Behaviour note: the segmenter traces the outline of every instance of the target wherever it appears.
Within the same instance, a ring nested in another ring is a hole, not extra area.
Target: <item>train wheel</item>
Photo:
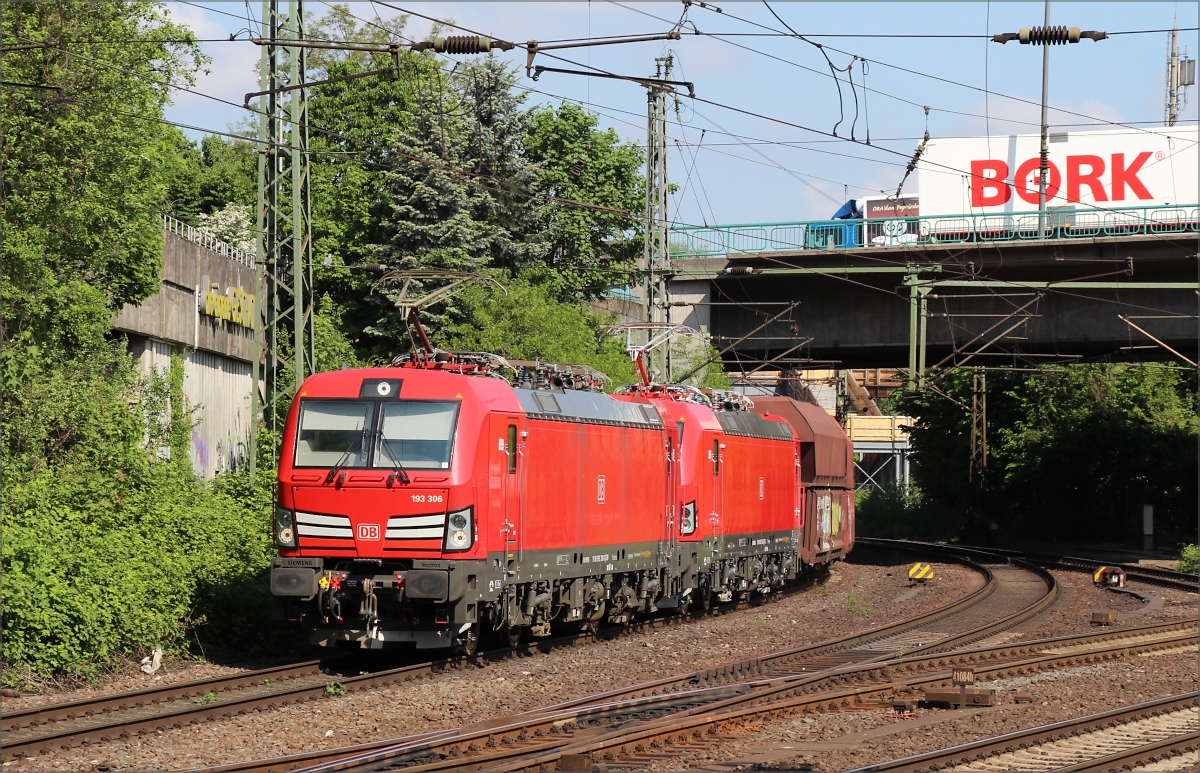
[[[689,596],[681,600],[678,607],[678,613],[680,617],[686,617],[689,615],[691,606],[691,597]]]
[[[522,626],[510,624],[505,624],[504,631],[504,639],[510,649],[516,650],[519,646],[523,630]]]
[[[462,655],[469,657],[473,656],[478,652],[479,642],[480,625],[477,623],[470,626],[466,631],[459,635],[456,645],[457,652]]]

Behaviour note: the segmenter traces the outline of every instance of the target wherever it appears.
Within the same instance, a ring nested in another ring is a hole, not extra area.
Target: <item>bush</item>
[[[145,485],[99,502],[73,497],[69,492],[86,489],[103,490],[104,479],[94,471],[63,468],[6,487],[3,554],[4,657],[7,674],[26,670],[42,676],[57,672],[89,677],[112,660],[156,646],[182,653],[190,636],[199,636],[225,650],[251,643],[248,632],[261,632],[268,598],[264,574],[269,567],[271,548],[266,511],[228,493],[229,486],[204,485],[158,464]]]
[[[11,380],[6,395],[11,418],[5,427],[6,478],[3,493],[3,542],[0,559],[4,580],[0,593],[4,614],[3,660],[6,681],[57,674],[91,677],[120,658],[157,646],[182,654],[191,642],[228,651],[254,645],[263,632],[269,598],[267,577],[272,549],[269,531],[270,470],[252,482],[246,474],[228,474],[206,484],[194,477],[186,451],[191,419],[182,399],[180,368],[172,367],[166,378],[140,379],[119,344],[91,352],[85,361],[54,362],[33,352],[5,352],[6,356],[25,360],[9,371],[32,375]],[[171,447],[170,459],[159,459],[154,447]]]
[[[1181,559],[1176,569],[1181,572],[1192,574],[1196,574],[1200,569],[1200,548],[1195,544],[1183,546],[1181,553]]]
[[[943,519],[931,514],[931,510],[924,505],[920,490],[913,486],[894,485],[883,488],[863,488],[856,493],[856,533],[865,537],[940,540],[955,536],[957,524],[949,524]]]

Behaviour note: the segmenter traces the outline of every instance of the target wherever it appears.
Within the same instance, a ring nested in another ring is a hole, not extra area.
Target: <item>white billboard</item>
[[[1114,128],[1096,131],[1050,133],[1047,209],[1104,210],[1167,205],[1195,205],[1200,202],[1196,125],[1139,129]],[[1040,140],[1039,134],[930,140],[918,167],[921,216],[1037,211],[1039,202],[1038,180]]]

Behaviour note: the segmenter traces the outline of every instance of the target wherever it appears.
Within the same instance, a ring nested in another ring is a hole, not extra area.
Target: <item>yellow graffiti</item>
[[[207,289],[204,295],[204,314],[239,325],[250,328],[254,327],[254,312],[255,296],[235,287],[229,287],[224,295]]]

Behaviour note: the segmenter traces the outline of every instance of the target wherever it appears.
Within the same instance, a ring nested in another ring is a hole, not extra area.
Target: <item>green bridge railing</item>
[[[819,249],[835,249],[914,245],[1043,240],[1065,240],[1103,236],[1128,236],[1152,234],[1193,233],[1200,231],[1200,204],[1102,209],[1057,210],[1002,213],[922,216],[892,219],[807,221],[703,226],[677,226],[672,229],[670,248],[672,257],[708,257],[734,254]]]

